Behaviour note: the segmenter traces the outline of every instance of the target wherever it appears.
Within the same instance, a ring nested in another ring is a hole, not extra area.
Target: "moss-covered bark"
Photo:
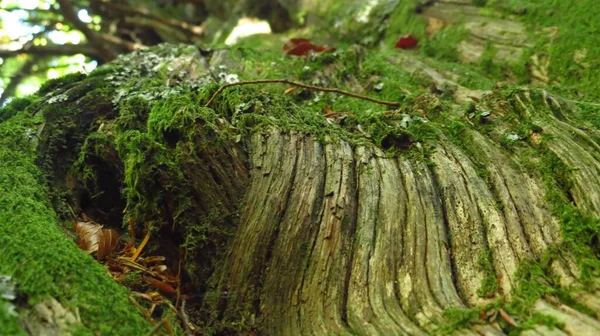
[[[178,263],[180,245],[186,251],[183,278],[191,318],[208,334],[260,333],[266,335],[335,334],[423,335],[432,333],[497,334],[508,333],[593,335],[600,333],[598,281],[600,274],[600,153],[599,106],[591,82],[560,86],[573,81],[544,60],[541,51],[567,41],[546,39],[543,28],[531,25],[531,17],[500,10],[497,3],[442,1],[420,6],[416,2],[374,1],[369,10],[354,1],[345,9],[375,20],[369,30],[347,22],[334,25],[339,51],[302,58],[245,47],[257,40],[247,40],[242,47],[210,51],[191,46],[165,46],[126,55],[86,76],[50,83],[28,108],[21,100],[4,110],[5,155],[26,157],[29,176],[5,169],[4,176],[27,176],[36,193],[12,186],[9,192],[44,205],[45,216],[51,217],[34,162],[41,167],[57,213],[67,219],[67,204],[99,222],[117,228],[130,217],[137,222],[139,231],[153,231],[149,252],[166,256],[172,267]],[[282,78],[319,86],[334,87],[398,103],[396,111],[354,98],[272,85],[237,86],[226,90],[209,106],[203,106],[225,81]],[[420,48],[409,52],[390,48],[400,32],[420,36]],[[27,141],[12,143],[29,125],[41,125],[34,152]],[[28,289],[30,279],[10,268],[5,270]],[[71,244],[67,257],[89,260]],[[13,243],[6,254],[24,252]],[[82,315],[83,324],[103,323]],[[60,299],[69,291],[45,293]],[[584,66],[578,75],[596,76]],[[13,221],[13,210],[1,213]],[[586,39],[581,47],[594,51]],[[312,13],[327,22],[325,13]],[[65,306],[79,307],[66,298]],[[565,30],[577,25],[569,20]]]

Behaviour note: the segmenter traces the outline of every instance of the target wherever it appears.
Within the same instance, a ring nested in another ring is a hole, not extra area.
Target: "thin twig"
[[[223,90],[229,87],[245,85],[260,84],[273,83],[277,83],[286,84],[303,88],[311,90],[339,94],[375,103],[389,106],[394,107],[398,107],[399,103],[397,102],[385,101],[369,97],[346,91],[334,88],[329,88],[314,86],[292,81],[285,79],[266,79],[262,80],[244,81],[239,82],[226,84],[222,86],[216,91],[205,105],[207,108]]]
[[[182,268],[183,252],[183,248],[180,247],[179,252],[179,258],[178,267],[177,280],[176,299],[175,307],[178,307],[179,305],[180,300],[181,296],[181,272]]]
[[[162,326],[166,323],[168,323],[167,319],[168,320],[172,315],[168,315],[156,324],[153,328],[147,335],[148,336],[150,336],[156,333],[160,328]]]
[[[184,326],[185,334],[186,336],[190,336],[193,334],[192,333],[189,326],[189,319],[185,311],[185,308],[186,300],[182,300],[181,306],[180,309],[180,316],[182,320]]]
[[[75,214],[75,213],[71,206],[67,203],[67,207],[69,208],[70,212],[71,216],[72,214],[73,220],[77,223],[79,221],[76,215]]]
[[[144,238],[136,250],[134,254],[130,259],[130,261],[135,262],[138,257],[141,253],[148,241],[150,237],[150,231],[148,230]]]
[[[504,311],[504,309],[500,308],[499,312],[501,317],[511,326],[516,327],[518,327],[516,323],[513,318]]]
[[[191,331],[189,326],[189,319],[187,315],[184,310],[177,310],[177,308],[173,305],[171,301],[168,300],[165,302],[169,307],[179,318],[182,322],[186,331],[186,336],[187,336],[187,330],[188,332],[189,330],[191,335]],[[183,304],[183,308],[185,309],[185,304]],[[185,302],[185,301],[186,300],[182,301]]]
[[[140,311],[152,326],[154,326],[154,322],[148,312],[131,296],[129,296],[129,299]]]

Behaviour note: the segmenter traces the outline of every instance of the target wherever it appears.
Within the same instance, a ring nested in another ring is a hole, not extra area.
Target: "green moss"
[[[491,75],[497,78],[501,78],[502,76],[501,67],[498,63],[494,61],[495,55],[496,57],[497,50],[492,43],[487,43],[482,54],[479,59],[479,63],[480,69],[482,69],[486,74]]]
[[[0,325],[2,328],[0,331],[0,335],[15,336],[28,335],[22,328],[19,322],[19,318],[15,311],[13,311],[14,307],[11,303],[0,298]]]
[[[521,327],[522,330],[533,329],[537,325],[546,325],[551,331],[555,328],[560,329],[564,328],[565,324],[558,321],[555,317],[538,313],[534,313]]]
[[[480,308],[467,309],[449,308],[443,312],[442,316],[446,322],[446,323],[436,329],[436,332],[443,335],[448,335],[453,333],[461,329],[468,328],[475,324],[480,324],[484,322],[480,318]]]
[[[546,294],[551,295],[556,292],[555,288],[558,283],[558,279],[550,275],[549,264],[552,258],[546,257],[546,263],[533,260],[525,260],[521,262],[514,276],[518,285],[513,291],[514,297],[508,306],[509,312],[520,316],[530,316],[532,308],[536,300],[540,299]]]
[[[88,77],[104,77],[107,75],[112,74],[117,70],[116,67],[110,64],[107,64],[102,66],[98,67],[91,72],[89,73]]]
[[[92,195],[103,192],[97,188],[98,183],[97,170],[96,163],[99,158],[108,158],[115,155],[113,151],[112,141],[106,133],[102,132],[93,132],[87,136],[81,148],[79,156],[73,164],[73,171],[75,171],[83,185]],[[115,157],[112,165],[117,165],[117,160]]]
[[[582,122],[582,124],[590,125],[600,131],[600,104],[593,103],[589,103],[577,102],[576,104],[578,108],[579,112],[579,118]]]
[[[120,284],[129,288],[139,285],[141,283],[143,283],[142,276],[143,275],[141,271],[133,271],[127,274],[121,279]]]
[[[560,219],[565,249],[575,255],[581,272],[580,280],[591,285],[594,278],[600,277],[600,261],[596,256],[600,252],[596,243],[600,238],[600,219],[582,215],[578,208],[572,204],[567,195],[572,185],[569,173],[575,169],[564,164],[560,158],[546,147],[540,146],[541,164],[535,165],[546,187],[546,197],[551,207],[552,213]]]
[[[97,334],[133,335],[147,332],[150,327],[135,307],[129,302],[127,290],[113,282],[103,267],[84,252],[78,249],[73,241],[63,236],[57,224],[57,219],[48,201],[48,196],[41,183],[42,174],[35,163],[36,153],[32,148],[26,135],[30,129],[35,129],[41,121],[40,116],[33,117],[27,113],[21,113],[0,125],[0,206],[3,210],[0,214],[0,274],[9,274],[17,284],[18,294],[26,298],[28,307],[48,297],[54,297],[69,309],[78,308],[81,314],[83,328],[81,334]],[[15,325],[9,321],[8,326]]]
[[[423,40],[422,44],[422,48],[424,55],[434,58],[450,62],[458,62],[458,55],[457,45],[467,37],[468,33],[464,28],[457,26],[452,26],[443,29],[430,39]]]
[[[489,250],[481,250],[478,260],[478,265],[483,273],[484,271],[485,276],[482,280],[481,286],[476,293],[481,297],[487,298],[492,297],[497,293],[498,289],[498,284],[494,270],[492,262],[492,252]]]
[[[480,318],[484,313],[488,319],[493,315],[498,315],[498,310],[503,309],[519,321],[518,326],[509,325],[503,319],[496,317],[495,319],[505,331],[511,334],[518,334],[524,330],[533,328],[538,324],[543,324],[551,328],[562,326],[554,317],[532,312],[534,303],[546,295],[557,295],[560,291],[558,287],[558,278],[550,276],[550,264],[556,256],[557,249],[551,249],[541,261],[529,260],[522,261],[514,275],[514,279],[517,286],[513,289],[511,302],[505,302],[502,297],[484,306],[467,309],[450,308],[443,313],[443,322],[436,331],[442,334],[451,334],[461,329],[469,328],[473,325],[487,323]],[[488,258],[484,254],[479,260]]]

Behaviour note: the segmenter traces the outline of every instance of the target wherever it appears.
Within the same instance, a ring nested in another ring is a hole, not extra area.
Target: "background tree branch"
[[[102,63],[114,59],[117,55],[114,50],[108,47],[100,37],[93,30],[88,27],[88,25],[80,20],[76,12],[72,3],[68,0],[57,0],[60,6],[62,13],[67,21],[73,24],[74,27],[83,33],[90,43],[97,49],[99,58],[98,60]]]
[[[70,56],[78,54],[82,54],[90,56],[93,58],[99,58],[102,56],[95,47],[89,44],[65,44],[61,45],[49,44],[44,46],[33,46],[16,50],[0,49],[0,57],[2,58],[13,57],[22,54],[27,54],[41,56]]]
[[[15,75],[11,77],[9,82],[0,96],[0,106],[3,106],[7,98],[14,96],[16,90],[19,84],[26,78],[31,74],[34,67],[38,61],[38,58],[34,56],[30,56],[27,60],[16,73]]]

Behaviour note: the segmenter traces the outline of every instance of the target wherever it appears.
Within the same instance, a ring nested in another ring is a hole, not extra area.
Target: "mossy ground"
[[[534,48],[537,52],[545,52],[550,59],[549,73],[552,91],[587,101],[597,101],[600,97],[600,75],[597,70],[600,66],[600,47],[598,40],[599,27],[596,23],[600,12],[597,2],[593,0],[555,0],[538,2],[522,0],[496,1],[491,0],[487,2],[487,8],[500,9],[507,15],[516,15],[518,19],[537,29],[545,29],[549,34],[541,35]]]

